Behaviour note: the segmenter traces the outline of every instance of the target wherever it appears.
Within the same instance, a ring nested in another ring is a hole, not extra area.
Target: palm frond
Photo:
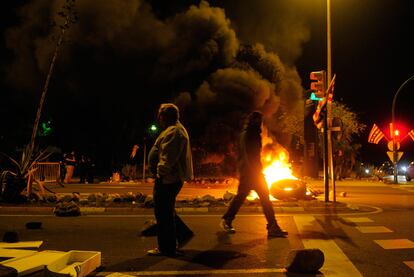
[[[13,164],[17,167],[19,172],[21,172],[21,164],[14,159],[10,156],[4,153],[0,152],[1,156],[2,155],[12,162],[12,164]]]
[[[44,149],[46,150],[42,150],[34,159],[32,163],[32,164],[46,159],[52,154],[54,153],[52,152],[48,152],[48,149]]]
[[[9,174],[12,174],[10,175],[16,176],[16,173],[13,172],[8,170],[5,170],[5,172],[4,170],[0,176],[0,179],[2,179],[6,177],[8,173]]]
[[[23,152],[21,156],[21,161],[19,162],[15,159],[8,155],[0,152],[0,154],[1,154],[7,158],[13,165],[17,167],[17,170],[15,174],[26,176],[31,167],[36,163],[42,161],[46,159],[51,155],[53,154],[53,151],[50,151],[48,148],[40,151],[40,152],[33,157],[33,151],[28,145]]]
[[[22,171],[25,172],[30,166],[33,153],[33,148],[28,145],[27,145],[24,152],[23,151],[22,158],[22,165],[21,163]],[[23,158],[24,156],[24,160]]]

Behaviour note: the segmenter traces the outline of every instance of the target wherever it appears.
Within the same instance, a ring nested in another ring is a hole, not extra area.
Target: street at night
[[[287,274],[284,268],[289,251],[293,249],[316,248],[323,250],[325,257],[325,262],[318,276],[409,276],[413,275],[414,243],[412,213],[414,206],[414,184],[410,183],[395,185],[374,181],[345,181],[337,183],[338,187],[337,208],[331,202],[324,206],[323,195],[319,196],[317,200],[278,202],[274,204],[279,224],[290,232],[287,238],[267,239],[265,231],[265,220],[261,213],[253,212],[251,205],[245,205],[235,221],[236,234],[227,234],[219,227],[219,223],[222,209],[202,209],[190,211],[178,209],[183,219],[191,227],[195,234],[194,238],[183,248],[185,256],[173,258],[152,257],[146,256],[146,250],[156,245],[156,237],[140,237],[140,232],[145,222],[153,218],[152,209],[133,209],[117,212],[115,207],[106,211],[88,210],[87,206],[80,217],[57,217],[44,209],[8,210],[6,205],[1,210],[1,230],[13,230],[18,232],[21,241],[42,240],[41,250],[57,250],[62,251],[77,250],[102,251],[102,267],[91,274],[105,276],[116,272],[128,275],[141,276],[232,276],[236,274],[243,276],[283,276]],[[147,191],[138,184],[132,185],[118,184],[119,188],[115,185],[88,186],[83,184],[85,192],[104,191],[105,186],[107,193],[122,193],[127,186],[129,191]],[[185,186],[177,199],[206,194],[223,194],[228,188],[223,186],[216,189],[209,188],[199,189]],[[40,230],[27,230],[24,224],[30,221],[39,221],[43,223]],[[79,191],[80,184],[57,190],[68,191],[75,189]],[[322,187],[322,181],[313,181],[313,187]],[[339,192],[347,192],[346,197],[340,196]]]

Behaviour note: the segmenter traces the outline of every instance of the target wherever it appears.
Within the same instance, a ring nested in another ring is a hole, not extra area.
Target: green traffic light
[[[310,98],[312,100],[316,101],[320,101],[324,98],[320,98],[316,97],[315,93],[312,92]]]
[[[42,122],[41,124],[41,128],[39,132],[39,136],[49,136],[52,132],[52,128],[50,126],[51,122],[49,121],[47,122]]]
[[[151,133],[152,132],[154,133],[158,131],[158,127],[154,124],[152,124],[149,129]]]

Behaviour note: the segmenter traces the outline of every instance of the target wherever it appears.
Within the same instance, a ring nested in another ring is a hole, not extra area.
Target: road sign
[[[395,150],[393,148],[393,141],[389,141],[387,145],[389,150],[391,151]],[[400,148],[400,144],[399,142],[395,142],[396,151],[397,150],[401,149]]]
[[[391,151],[387,151],[387,154],[391,161],[394,163],[394,161],[393,152]],[[397,159],[397,163],[399,161],[402,156],[404,152],[397,152],[397,157],[398,155]]]

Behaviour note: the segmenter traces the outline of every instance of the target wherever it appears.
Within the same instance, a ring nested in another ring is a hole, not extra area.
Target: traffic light
[[[39,136],[46,137],[44,136],[48,136],[52,133],[52,129],[51,125],[52,123],[50,120],[46,122],[42,122],[40,126],[41,126],[40,130],[39,131]]]
[[[392,123],[390,123],[390,133],[391,139],[397,142],[400,140],[400,130],[396,128],[397,126],[394,127]]]
[[[314,71],[310,73],[310,77],[311,81],[317,81],[315,82],[311,82],[310,89],[314,91],[315,97],[321,99],[325,96],[325,91],[326,91],[325,87],[326,79],[326,74],[325,70],[320,70],[322,71]]]
[[[399,141],[400,137],[400,131],[397,129],[396,128],[393,132],[393,139],[395,139],[395,141]]]

